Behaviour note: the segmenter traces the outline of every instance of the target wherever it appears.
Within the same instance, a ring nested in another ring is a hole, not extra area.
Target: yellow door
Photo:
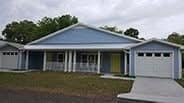
[[[120,54],[112,54],[111,57],[111,72],[114,73],[120,73]]]

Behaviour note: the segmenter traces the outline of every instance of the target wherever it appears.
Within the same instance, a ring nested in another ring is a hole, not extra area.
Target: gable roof
[[[24,48],[23,47],[24,45],[17,43],[10,42],[6,41],[0,40],[0,48],[5,47],[3,46],[9,45],[18,49]]]
[[[61,33],[68,30],[73,28],[77,26],[82,26],[96,30],[102,32],[115,36],[122,38],[125,38],[136,41],[137,42],[143,41],[132,37],[131,37],[124,35],[123,35],[116,33],[106,30],[99,28],[98,28],[91,26],[81,23],[77,23],[73,25],[72,25],[61,30],[59,30],[55,32],[41,38],[31,42],[26,45],[28,45],[32,44],[37,43],[46,39],[52,37]]]
[[[156,42],[164,44],[175,47],[179,48],[184,49],[184,46],[177,44],[166,41],[153,38],[154,39],[151,39],[144,41],[140,43],[135,44],[128,47],[128,49],[134,48],[151,42]]]

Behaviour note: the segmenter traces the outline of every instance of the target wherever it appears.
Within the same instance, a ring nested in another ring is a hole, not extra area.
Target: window
[[[60,62],[64,62],[64,54],[60,53],[58,54],[57,55],[57,61]]]
[[[14,55],[14,52],[10,52],[11,55]]]
[[[6,55],[10,55],[10,52],[7,52]]]
[[[3,52],[3,55],[6,55],[6,52]]]
[[[17,55],[19,53],[15,52],[14,55]]]
[[[146,53],[146,56],[151,57],[152,55],[152,53]]]
[[[163,53],[163,56],[166,57],[170,57],[170,53]]]
[[[138,56],[144,56],[144,53],[138,53]]]
[[[160,57],[161,55],[161,53],[155,53],[155,57]]]

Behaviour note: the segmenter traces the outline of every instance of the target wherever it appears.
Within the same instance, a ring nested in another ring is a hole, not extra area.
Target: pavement
[[[154,102],[163,103],[183,103],[184,99],[184,91],[183,87],[181,87],[178,83],[171,79],[155,78],[140,77],[136,77],[136,78],[133,85],[131,92],[126,94],[120,94],[117,96],[118,98],[134,100],[138,100]]]
[[[103,74],[105,75],[101,75],[100,78],[109,79],[115,79],[128,80],[135,80],[135,78],[125,77],[116,76],[112,74]]]

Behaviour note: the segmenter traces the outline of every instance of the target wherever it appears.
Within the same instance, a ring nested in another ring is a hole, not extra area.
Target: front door
[[[111,57],[111,72],[114,73],[120,73],[120,54],[116,53],[114,54],[112,54]]]

